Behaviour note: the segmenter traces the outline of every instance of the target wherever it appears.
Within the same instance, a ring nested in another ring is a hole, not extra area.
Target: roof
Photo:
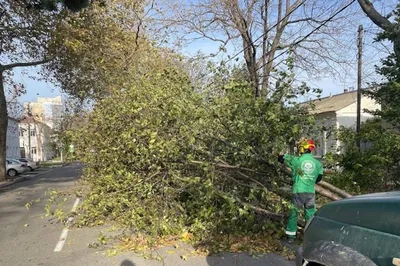
[[[335,112],[340,110],[352,104],[357,102],[357,91],[349,91],[351,92],[346,92],[339,94],[313,100],[303,103],[304,105],[307,104],[312,103],[315,107],[315,109],[311,110],[310,111],[311,114],[317,114],[329,112]]]
[[[33,118],[33,117],[28,116],[24,116],[20,121],[21,124],[40,124],[48,126],[46,124],[38,120]]]

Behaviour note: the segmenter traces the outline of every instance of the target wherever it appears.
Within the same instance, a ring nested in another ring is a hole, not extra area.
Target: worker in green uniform
[[[278,160],[279,162],[284,164],[291,169],[293,185],[292,192],[291,207],[290,214],[286,229],[286,234],[290,243],[295,241],[297,228],[298,215],[303,208],[305,209],[305,216],[306,222],[315,214],[315,184],[322,180],[323,172],[323,168],[321,163],[313,157],[312,152],[316,149],[313,139],[302,139],[298,144],[298,150],[301,157],[285,154],[287,155],[279,155]]]

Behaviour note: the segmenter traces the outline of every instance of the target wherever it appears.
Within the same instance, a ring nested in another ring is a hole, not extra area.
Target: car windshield
[[[20,164],[22,163],[17,160],[11,159],[9,159],[7,160],[11,162],[9,163],[16,164]]]

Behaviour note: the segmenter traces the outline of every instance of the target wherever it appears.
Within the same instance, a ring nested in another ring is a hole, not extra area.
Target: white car
[[[30,171],[32,171],[38,168],[39,168],[39,162],[35,162],[27,159],[25,158],[18,158],[20,159],[15,159],[18,161],[22,163],[26,164]]]
[[[16,161],[17,160],[6,159],[6,172],[8,176],[13,177],[17,176],[19,174],[29,171],[29,169],[26,164]]]

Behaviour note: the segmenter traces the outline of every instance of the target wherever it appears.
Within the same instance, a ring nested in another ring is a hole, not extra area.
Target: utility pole
[[[358,30],[358,60],[357,81],[357,122],[356,126],[357,138],[357,147],[360,151],[360,138],[361,116],[361,102],[362,72],[362,60],[363,40],[363,35],[364,31],[362,25],[359,25]]]
[[[31,149],[31,129],[30,120],[26,121],[28,122],[28,151],[29,157],[27,157],[31,160],[32,160]]]
[[[28,118],[27,123],[28,121],[28,149],[29,159],[32,160],[33,156],[32,158],[31,139],[31,127],[32,115],[30,103],[28,103],[28,108],[27,112]]]

